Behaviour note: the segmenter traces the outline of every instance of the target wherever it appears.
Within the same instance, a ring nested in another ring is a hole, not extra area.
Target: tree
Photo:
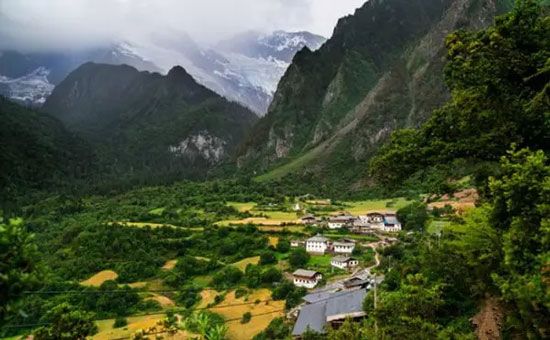
[[[286,239],[280,239],[277,244],[276,249],[278,252],[283,253],[287,253],[290,249],[290,241]]]
[[[427,222],[429,218],[426,205],[420,202],[416,201],[402,208],[397,211],[397,219],[402,223],[404,230],[424,231]]]
[[[452,172],[453,165],[462,160],[472,164],[483,162],[497,162],[506,152],[512,143],[516,143],[520,148],[545,149],[550,145],[550,114],[550,88],[547,81],[550,70],[550,25],[548,25],[547,8],[542,8],[538,0],[519,0],[514,11],[498,18],[492,26],[478,32],[461,31],[450,34],[446,40],[448,64],[445,68],[445,81],[453,95],[447,104],[433,112],[430,119],[418,130],[409,129],[396,131],[371,162],[370,166],[371,174],[381,183],[393,189],[412,175],[429,167],[435,167],[445,164],[450,166],[445,172]]]
[[[530,338],[543,338],[549,336],[548,321],[550,317],[550,296],[548,292],[550,285],[550,163],[543,151],[533,152],[527,149],[517,151],[513,148],[501,162],[501,176],[491,179],[489,185],[493,203],[492,225],[498,233],[502,233],[502,248],[504,256],[502,265],[504,272],[492,274],[506,300],[516,305],[518,310],[515,327],[523,331]]]
[[[22,225],[22,221],[17,219],[10,220],[5,223],[0,215],[0,318],[1,320],[10,303],[18,298],[22,290],[27,289],[37,283],[40,272],[38,265],[38,258],[37,248],[34,242],[33,235],[26,232]]]
[[[263,251],[260,256],[260,265],[265,265],[274,264],[278,262],[277,259],[272,251]]]
[[[241,320],[241,324],[244,324],[250,322],[252,316],[250,312],[245,312],[247,313],[244,313]]]
[[[289,256],[289,262],[292,267],[300,267],[304,266],[308,263],[310,256],[306,251],[306,249],[302,247],[292,250]]]
[[[282,277],[282,274],[280,270],[279,270],[275,267],[271,267],[261,273],[261,279],[262,283],[272,283],[281,281]]]
[[[51,325],[39,328],[35,334],[35,339],[40,340],[84,340],[88,337],[96,333],[98,329],[93,320],[93,314],[75,309],[67,303],[62,303],[51,310],[47,315],[47,319],[51,321]]]

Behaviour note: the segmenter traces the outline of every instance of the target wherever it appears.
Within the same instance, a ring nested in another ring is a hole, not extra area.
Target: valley
[[[46,5],[7,1],[0,11],[0,277],[0,340],[550,340],[550,1],[539,0],[369,0],[353,11],[340,2],[317,0],[230,3],[213,0],[202,2],[113,1],[108,12],[98,0],[91,9],[88,2],[77,0],[60,10],[55,0]],[[32,29],[21,31],[26,12],[34,13]],[[52,16],[47,25],[59,29],[38,31],[45,12]],[[333,30],[329,39],[307,31],[322,27]],[[335,11],[349,14],[330,24]],[[103,24],[111,18],[125,18],[113,26]],[[47,32],[53,40],[36,43]],[[87,20],[75,20],[84,12]]]

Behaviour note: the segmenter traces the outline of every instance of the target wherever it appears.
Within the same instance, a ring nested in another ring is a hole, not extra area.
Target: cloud
[[[166,30],[188,32],[194,39],[212,43],[229,36],[247,30],[271,31],[276,29],[291,30],[306,30],[326,36],[330,35],[339,17],[352,13],[355,8],[361,6],[364,0],[46,0],[0,0],[0,49],[13,48],[23,50],[35,50],[78,49],[106,44],[117,40],[128,39],[138,40],[155,32]]]

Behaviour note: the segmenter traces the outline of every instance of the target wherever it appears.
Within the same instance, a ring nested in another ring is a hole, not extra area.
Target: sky
[[[217,41],[247,30],[255,30],[265,32],[276,30],[298,31],[303,29],[329,38],[339,18],[351,13],[366,0],[0,0],[0,49],[15,49],[23,51],[31,51],[71,49],[80,49],[98,46],[126,39],[137,41],[154,33],[166,30],[187,33],[196,40],[206,44],[213,44]]]

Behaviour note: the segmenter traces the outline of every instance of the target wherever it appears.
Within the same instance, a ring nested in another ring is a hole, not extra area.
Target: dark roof
[[[318,272],[310,270],[298,269],[292,275],[296,276],[312,278],[319,274]]]
[[[346,256],[338,255],[340,256],[336,256],[331,259],[338,262],[347,262],[351,260],[355,260],[353,258]]]
[[[301,218],[302,220],[307,219],[315,219],[315,216],[311,215],[308,215],[304,216]]]
[[[365,288],[360,290],[332,293],[323,293],[311,294],[305,297],[312,301],[317,301],[317,302],[304,306],[301,310],[293,330],[292,335],[297,336],[301,335],[308,327],[312,330],[320,333],[324,333],[324,326],[327,321],[335,318],[339,319],[343,316],[354,314],[364,314],[362,305],[366,292]]]

